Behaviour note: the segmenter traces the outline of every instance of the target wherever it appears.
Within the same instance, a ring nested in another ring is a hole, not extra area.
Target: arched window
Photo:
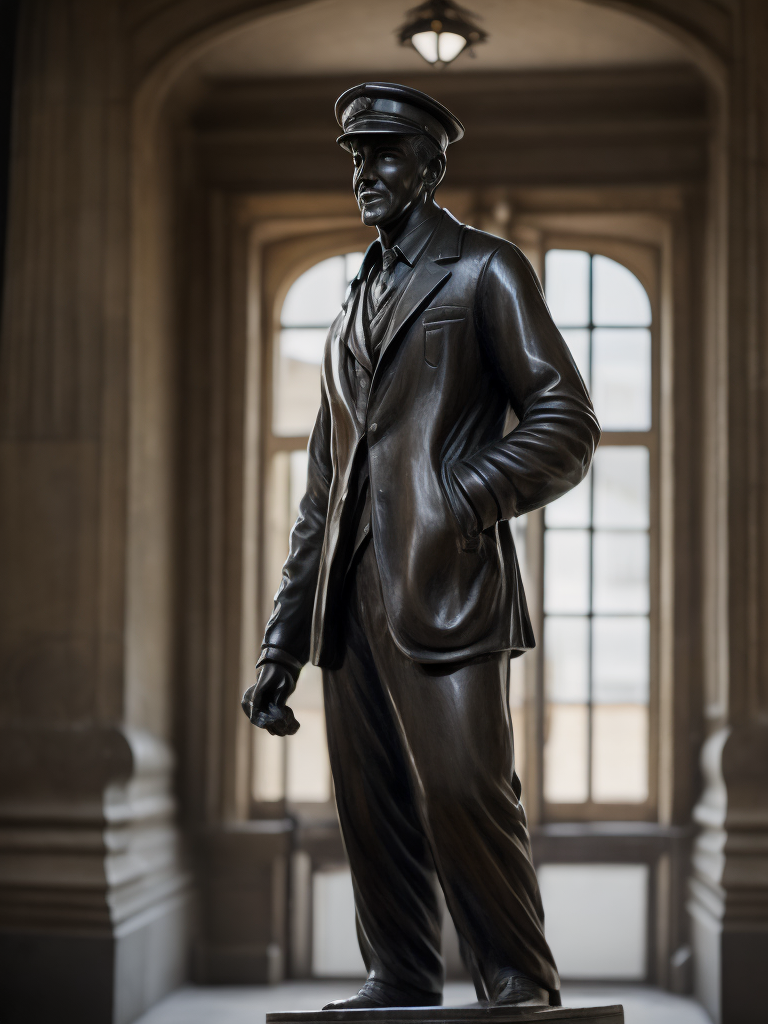
[[[539,651],[511,661],[510,700],[517,760],[525,801],[541,809],[542,821],[649,818],[655,813],[651,752],[654,741],[652,649],[654,514],[656,443],[651,302],[641,283],[627,268],[602,254],[552,248],[545,256],[545,288],[550,308],[591,393],[604,434],[589,475],[580,486],[544,510],[511,522],[537,627]],[[306,481],[308,441],[320,401],[320,366],[326,335],[363,254],[355,252],[324,259],[297,278],[288,290],[276,321],[266,390],[264,512],[262,537],[263,609],[270,607]],[[602,859],[610,860],[611,899],[595,902],[607,890],[605,865],[585,864],[563,847],[551,863],[545,853],[539,872],[552,940],[569,971],[589,977],[595,966],[573,967],[582,940],[570,923],[579,918],[567,896],[589,894],[591,913],[624,938],[614,941],[616,965],[622,977],[645,978],[650,868],[612,847]],[[320,671],[308,664],[290,701],[302,728],[285,741],[253,729],[255,814],[284,814],[288,803],[303,824],[334,821]],[[295,906],[311,907],[312,935],[307,971],[317,976],[335,976],[364,970],[356,948],[350,876],[339,857],[331,863],[305,839],[292,867]],[[527,683],[537,674],[535,701]],[[302,926],[309,936],[308,916]]]
[[[552,249],[546,254],[545,275],[547,302],[592,395],[604,434],[591,471],[581,485],[543,511],[543,580],[532,581],[531,592],[543,594],[543,683],[540,694],[543,758],[542,798],[546,816],[625,817],[628,806],[640,811],[649,806],[651,655],[651,470],[655,433],[652,378],[651,304],[641,283],[626,267],[603,255],[577,250]],[[285,296],[274,341],[264,540],[264,584],[272,597],[288,547],[288,538],[306,482],[308,438],[320,403],[320,363],[326,335],[363,255],[356,251],[322,260],[295,279]],[[332,795],[325,740],[320,671],[307,665],[292,703],[303,728],[283,744],[255,730],[254,795],[258,801],[284,799],[301,803],[330,801]],[[524,659],[513,661],[510,694],[519,770],[526,785]],[[513,523],[522,562],[527,560],[525,519]]]
[[[651,301],[639,280],[626,267],[605,256],[582,251],[554,249],[546,253],[545,274],[547,302],[590,391],[603,434],[591,471],[580,486],[544,510],[543,669],[544,728],[543,795],[545,812],[569,816],[582,804],[582,816],[611,817],[610,805],[639,808],[650,805],[651,647],[653,604],[651,582],[652,514],[655,431],[652,377]]]

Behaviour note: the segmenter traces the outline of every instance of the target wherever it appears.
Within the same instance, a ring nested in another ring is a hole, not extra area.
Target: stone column
[[[728,89],[713,100],[715,143],[712,147],[709,272],[705,299],[708,334],[704,347],[706,390],[704,397],[706,427],[704,515],[708,525],[703,552],[705,660],[704,701],[710,734],[702,753],[703,793],[693,816],[701,828],[694,850],[690,900],[696,993],[717,1024],[757,1024],[765,1019],[765,997],[762,988],[768,956],[768,605],[768,343],[768,175],[766,171],[768,75],[764,57],[768,43],[768,8],[759,0],[745,0],[733,5]]]
[[[10,211],[0,363],[0,922],[3,1016],[9,1021],[77,1019],[81,1024],[131,1020],[184,977],[189,880],[180,857],[171,782],[170,657],[155,657],[152,678],[128,687],[129,646],[126,639],[129,470],[129,192],[128,99],[124,61],[127,46],[119,5],[108,0],[31,0],[22,4],[17,55]],[[157,615],[163,648],[171,649],[169,616]],[[133,495],[135,506],[152,495]]]

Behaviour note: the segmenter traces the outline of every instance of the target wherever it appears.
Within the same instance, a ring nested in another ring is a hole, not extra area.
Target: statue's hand
[[[266,729],[271,735],[282,736],[295,734],[300,726],[291,709],[284,703],[295,689],[296,681],[291,671],[279,663],[265,662],[256,683],[245,691],[241,703],[244,712],[251,722],[258,727]]]

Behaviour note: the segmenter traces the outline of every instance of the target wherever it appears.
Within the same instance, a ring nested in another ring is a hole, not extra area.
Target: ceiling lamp
[[[429,0],[408,12],[408,19],[398,32],[401,45],[412,45],[428,63],[438,66],[444,66],[450,63],[466,48],[485,41],[487,34],[472,21],[473,15],[450,0]]]

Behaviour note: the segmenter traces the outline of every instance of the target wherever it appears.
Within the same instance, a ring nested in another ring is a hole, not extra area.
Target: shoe
[[[420,991],[400,989],[375,979],[368,980],[357,994],[347,999],[333,1001],[323,1006],[322,1010],[354,1010],[393,1007],[438,1006],[442,1005],[442,997],[440,993],[431,993]]]
[[[494,982],[491,1005],[498,1006],[549,1006],[549,993],[526,976],[516,971],[501,971]]]

